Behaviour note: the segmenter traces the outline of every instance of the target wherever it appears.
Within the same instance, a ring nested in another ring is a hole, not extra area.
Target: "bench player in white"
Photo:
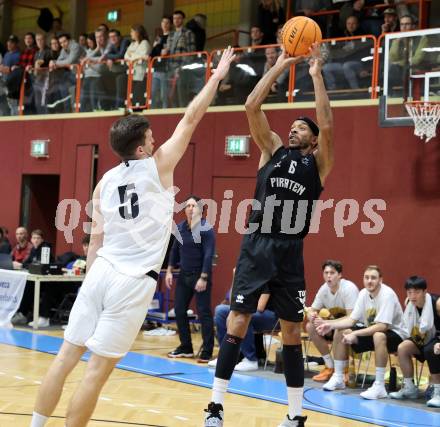
[[[87,425],[95,407],[100,392],[117,362],[128,352],[143,322],[155,290],[157,278],[164,258],[171,230],[174,203],[173,180],[173,170],[185,152],[194,131],[214,97],[219,83],[226,75],[234,57],[232,49],[228,48],[224,52],[216,70],[199,94],[193,99],[171,137],[153,155],[154,139],[148,122],[143,116],[133,115],[121,118],[113,124],[110,133],[110,145],[123,162],[104,175],[93,194],[94,203],[91,238],[87,261],[87,274],[71,312],[62,347],[49,369],[39,390],[30,427],[43,427],[53,412],[60,398],[65,380],[87,349],[92,352],[83,377],[68,406],[65,425],[69,427],[81,427]]]

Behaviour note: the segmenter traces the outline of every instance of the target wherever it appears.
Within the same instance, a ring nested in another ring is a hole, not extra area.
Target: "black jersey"
[[[302,239],[308,234],[312,212],[315,203],[323,190],[314,154],[309,154],[304,157],[298,149],[280,147],[273,155],[269,162],[258,171],[256,188],[251,212],[249,218],[250,233],[255,228],[254,224],[258,225],[258,232],[276,237]]]

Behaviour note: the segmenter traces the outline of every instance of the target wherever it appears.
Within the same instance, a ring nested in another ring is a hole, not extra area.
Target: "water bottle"
[[[50,247],[42,247],[41,252],[41,264],[49,264],[50,262]]]

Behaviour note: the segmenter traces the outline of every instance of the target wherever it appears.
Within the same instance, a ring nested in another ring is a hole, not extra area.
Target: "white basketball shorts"
[[[87,274],[71,311],[68,324],[64,336],[65,340],[75,345],[86,346],[89,350],[98,355],[110,358],[119,358],[124,356],[130,349],[144,321],[156,288],[156,281],[148,276],[141,278],[131,277],[117,272],[109,262],[101,257],[97,257],[90,270]]]

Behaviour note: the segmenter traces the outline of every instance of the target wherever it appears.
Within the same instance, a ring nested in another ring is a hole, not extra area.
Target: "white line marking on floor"
[[[105,401],[110,401],[113,399],[103,396],[102,396],[98,399]]]
[[[159,414],[162,412],[152,409],[148,409],[147,411],[152,413]]]
[[[24,377],[19,376],[15,376],[13,377],[19,380],[24,380]]]
[[[36,381],[32,381],[36,384],[42,384],[42,382],[40,381],[34,380]]]
[[[188,421],[189,419],[184,417],[175,415],[174,418],[179,419],[177,420]]]

